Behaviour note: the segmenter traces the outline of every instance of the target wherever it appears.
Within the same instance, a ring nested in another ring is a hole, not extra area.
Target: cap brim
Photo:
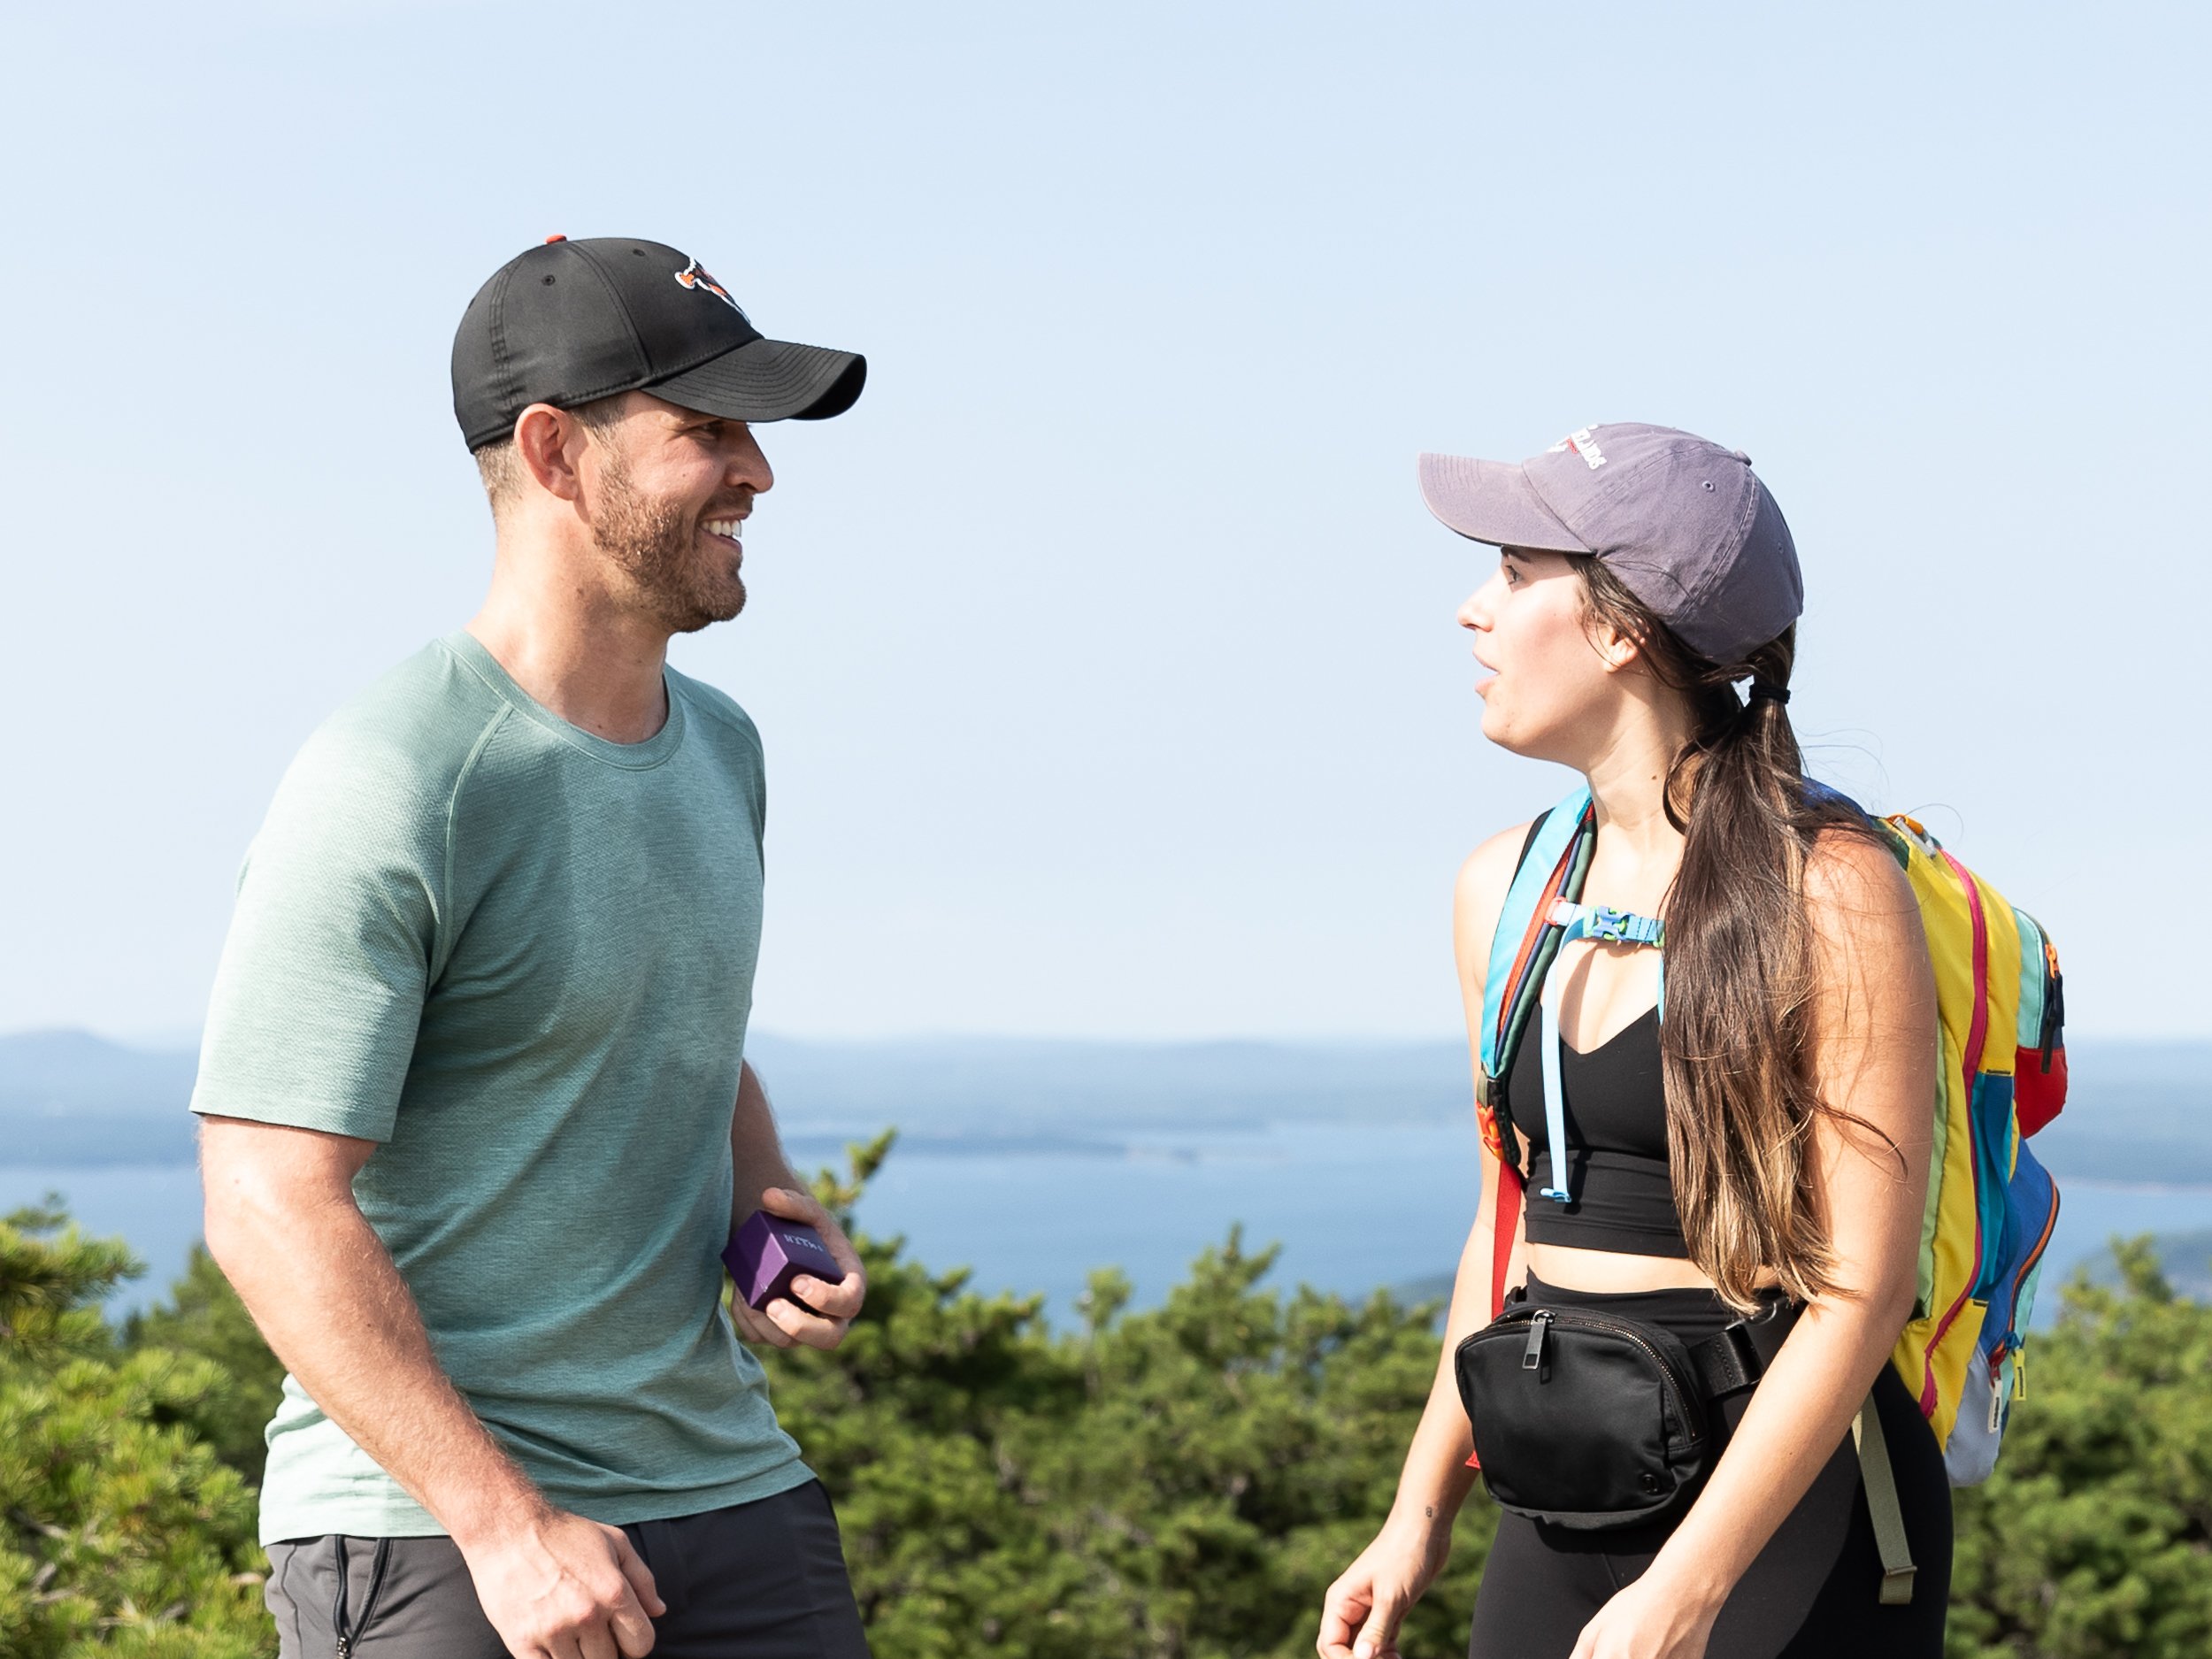
[[[857,354],[760,337],[696,366],[641,388],[680,406],[731,419],[757,421],[827,419],[846,411],[858,398],[867,376],[865,358]]]
[[[1425,503],[1437,519],[1462,535],[1486,544],[1583,554],[1593,550],[1541,501],[1522,465],[1424,452],[1418,459],[1419,484]]]

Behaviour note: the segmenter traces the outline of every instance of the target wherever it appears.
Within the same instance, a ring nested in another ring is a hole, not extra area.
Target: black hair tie
[[[1763,701],[1771,701],[1786,705],[1790,700],[1791,694],[1788,688],[1754,678],[1751,683],[1747,700],[1748,704]]]

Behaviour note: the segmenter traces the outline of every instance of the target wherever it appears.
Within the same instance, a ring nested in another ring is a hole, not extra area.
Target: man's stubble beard
[[[680,503],[648,498],[636,489],[624,456],[610,448],[601,478],[601,499],[591,526],[595,544],[626,573],[646,608],[673,634],[694,632],[739,615],[748,596],[741,577],[710,570],[696,548],[697,526]]]

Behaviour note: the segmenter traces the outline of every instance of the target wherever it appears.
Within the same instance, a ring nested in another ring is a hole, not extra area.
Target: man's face
[[[693,632],[737,615],[743,608],[741,527],[757,494],[772,487],[772,472],[747,424],[687,410],[642,392],[627,393],[619,421],[589,434],[597,474],[589,496],[594,541],[616,567],[618,581],[641,608],[673,633]]]

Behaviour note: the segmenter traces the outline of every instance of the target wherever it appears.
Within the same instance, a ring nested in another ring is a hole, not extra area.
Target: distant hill
[[[58,1030],[0,1035],[0,1163],[87,1165],[189,1162],[194,1156],[193,1129],[186,1109],[197,1064],[194,1052],[137,1050],[81,1031]]]
[[[2212,1302],[2212,1229],[2156,1234],[2152,1237],[2152,1246],[2170,1284],[2178,1294],[2200,1301]],[[2091,1259],[2087,1268],[2093,1281],[2116,1286],[2122,1282],[2116,1262],[2108,1250]]]
[[[2212,1042],[2100,1042],[2085,1041],[2070,1046],[2069,1105],[2063,1113],[2036,1137],[2033,1145],[2045,1165],[2057,1174],[2125,1182],[2162,1182],[2181,1185],[2212,1184]]]
[[[863,1134],[896,1125],[912,1148],[1121,1149],[1118,1135],[1169,1129],[1231,1130],[1277,1122],[1421,1121],[1466,1110],[1470,1095],[1464,1050],[1455,1042],[1288,1045],[1257,1042],[1124,1043],[1009,1039],[933,1039],[825,1043],[757,1034],[748,1053],[766,1081],[787,1136],[808,1140]],[[193,1156],[188,1101],[197,1062],[191,1051],[139,1051],[77,1030],[0,1035],[0,1163],[99,1164],[185,1161]]]
[[[1469,1111],[1471,1094],[1466,1051],[1457,1041],[1290,1044],[1251,1041],[1167,1043],[966,1038],[826,1043],[762,1034],[748,1048],[784,1122],[795,1127],[867,1130],[892,1125],[928,1135],[1095,1135],[1167,1129],[1230,1129],[1286,1122],[1426,1121]]]
[[[1423,1122],[1470,1110],[1466,1055],[1457,1041],[1287,1043],[1246,1041],[1166,1043],[958,1038],[826,1043],[758,1034],[749,1046],[789,1136],[810,1141],[899,1126],[912,1148],[949,1152],[969,1148],[1119,1151],[1123,1137],[1171,1130],[1227,1131],[1273,1123]],[[0,1035],[0,1163],[65,1164],[183,1162],[192,1157],[192,1127],[186,1108],[196,1064],[192,1052],[138,1050],[76,1030]],[[2055,1173],[2101,1179],[2212,1185],[2212,1042],[2081,1042],[2071,1047],[2072,1104],[2035,1143]]]
[[[49,1030],[0,1036],[0,1112],[143,1111],[152,1105],[181,1102],[189,1093],[197,1057],[192,1051],[150,1051],[121,1045],[80,1030]]]

